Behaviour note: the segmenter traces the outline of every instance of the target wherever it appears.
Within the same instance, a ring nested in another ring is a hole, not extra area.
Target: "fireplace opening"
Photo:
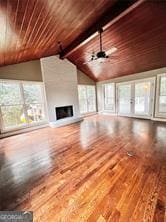
[[[73,106],[65,106],[61,107],[57,107],[55,108],[56,114],[56,118],[57,120],[69,117],[72,117],[73,115]]]

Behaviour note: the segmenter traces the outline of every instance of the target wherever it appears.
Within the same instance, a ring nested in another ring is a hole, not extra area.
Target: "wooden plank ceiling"
[[[58,41],[61,41],[65,52],[64,56],[78,66],[78,68],[96,81],[102,80],[149,70],[166,66],[166,24],[165,20],[166,16],[166,1],[154,1],[132,0],[128,1],[116,0],[0,0],[0,26],[1,30],[0,37],[0,66],[8,65],[36,59],[47,56],[59,53]],[[99,21],[109,22],[109,14],[111,20],[115,19],[128,6],[126,2],[136,2],[138,1],[143,2],[138,6],[105,29],[103,35],[103,41],[104,49],[107,50],[113,46],[119,49],[112,55],[116,57],[105,63],[101,63],[95,62],[86,64],[82,64],[90,59],[92,50],[96,52],[99,50],[99,36],[91,36],[91,40],[87,41],[84,37],[94,33],[102,23]],[[116,5],[120,2],[125,2],[123,7],[117,11]]]
[[[2,66],[40,58],[45,56],[57,54],[58,50],[58,41],[62,41],[64,49],[69,44],[90,26],[108,9],[112,7],[117,0],[0,0],[0,62],[0,66]]]
[[[106,51],[112,47],[116,47],[118,50],[112,55],[112,59],[108,62],[104,63],[100,63],[95,61],[87,64],[82,64],[90,59],[92,51],[99,52],[99,36],[97,36],[73,52],[69,55],[69,59],[75,64],[84,72],[92,78],[97,81],[106,80],[108,79],[141,72],[159,68],[166,66],[166,1],[149,1],[141,3],[140,5],[118,21],[106,29],[103,34],[103,46]]]

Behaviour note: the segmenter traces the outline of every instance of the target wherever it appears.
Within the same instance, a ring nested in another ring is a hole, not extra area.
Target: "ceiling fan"
[[[100,46],[100,51],[96,53],[94,52],[92,52],[91,59],[89,61],[82,63],[84,64],[91,63],[89,62],[97,61],[101,63],[102,63],[108,60],[109,59],[111,54],[117,51],[117,48],[115,47],[110,48],[108,51],[104,51],[103,49],[102,40],[102,34],[103,30],[102,28],[100,29],[99,30]]]

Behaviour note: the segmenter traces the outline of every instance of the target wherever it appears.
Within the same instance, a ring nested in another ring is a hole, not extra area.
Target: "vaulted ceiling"
[[[166,66],[166,1],[160,1],[132,0],[128,1],[116,0],[0,0],[0,66],[8,65],[36,59],[47,56],[58,54],[59,50],[58,42],[60,41],[64,50],[61,56],[68,59],[76,65],[81,70],[96,81],[98,81],[149,70],[159,68]],[[115,46],[117,50],[113,55],[108,62],[102,63],[94,62],[83,64],[89,60],[93,51],[97,52],[99,49],[99,38],[97,30],[101,27],[104,29],[103,36],[103,44],[105,51]]]
[[[111,56],[109,61],[104,63],[100,63],[96,61],[84,64],[82,64],[90,59],[92,51],[99,52],[99,36],[97,36],[85,44],[81,46],[76,50],[69,55],[69,59],[79,67],[82,71],[86,73],[96,81],[103,80],[150,70],[160,68],[166,66],[166,1],[160,1],[156,2],[148,1],[141,4],[126,15],[113,24],[106,28],[103,34],[103,44],[105,51],[112,47],[116,47],[117,51]]]
[[[87,27],[91,26],[107,9],[112,7],[116,0],[46,0],[0,0],[0,66],[26,61],[43,57],[49,55],[53,55],[57,54],[59,50],[58,45],[58,41],[62,42],[64,49],[82,33],[86,31]]]

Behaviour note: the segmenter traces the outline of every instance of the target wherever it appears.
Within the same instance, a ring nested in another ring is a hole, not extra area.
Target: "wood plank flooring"
[[[20,135],[14,136],[0,140],[0,210],[30,210],[34,212],[34,221],[37,222],[144,222],[166,222],[166,216],[166,123],[119,117],[112,117],[108,115],[96,115],[86,118],[83,122],[55,129],[46,128]],[[133,151],[136,155],[132,157],[127,156],[127,151]]]

